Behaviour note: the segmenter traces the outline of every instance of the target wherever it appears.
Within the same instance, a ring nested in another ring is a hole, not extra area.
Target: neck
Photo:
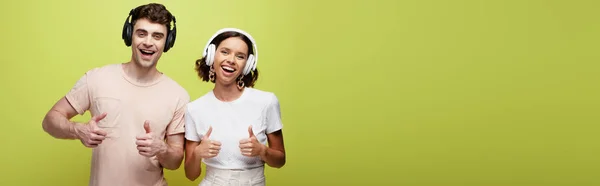
[[[232,84],[228,85],[215,85],[213,92],[216,98],[222,101],[227,102],[233,101],[239,98],[242,94],[245,89],[246,88],[244,88],[240,90],[236,85]]]
[[[126,75],[130,78],[135,80],[140,83],[147,83],[156,80],[162,73],[159,72],[156,68],[152,67],[145,68],[138,65],[131,61],[122,65],[124,71]]]

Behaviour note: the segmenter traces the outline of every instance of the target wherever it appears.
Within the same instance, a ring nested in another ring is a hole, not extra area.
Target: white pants
[[[251,169],[243,170],[235,170],[219,169],[212,167],[207,167],[206,174],[202,181],[200,182],[199,186],[265,186],[264,166],[259,167]]]

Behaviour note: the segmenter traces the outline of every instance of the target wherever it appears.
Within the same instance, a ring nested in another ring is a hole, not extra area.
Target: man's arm
[[[162,152],[157,154],[157,157],[161,165],[166,169],[175,170],[179,168],[183,160],[184,154],[183,146],[184,146],[184,133],[178,133],[180,134],[167,135],[166,141],[165,148]]]
[[[107,134],[106,132],[98,127],[96,123],[103,119],[108,114],[104,113],[92,117],[86,124],[71,122],[70,120],[78,113],[67,100],[65,97],[58,101],[46,115],[42,123],[43,129],[52,136],[59,139],[79,139],[84,146],[92,148],[96,147],[101,144]]]
[[[180,99],[180,104],[173,117],[171,123],[167,126],[166,133],[166,140],[165,149],[157,154],[157,158],[162,166],[167,169],[174,170],[178,169],[182,163],[184,156],[185,130],[185,114],[187,111],[187,104],[189,101],[189,95],[184,91]]]
[[[45,132],[56,138],[63,139],[79,139],[75,130],[77,123],[69,121],[70,119],[77,115],[77,112],[66,99],[67,98],[63,97],[51,108],[45,116],[42,122],[42,126]]]
[[[92,145],[98,142],[102,137],[96,135],[96,133],[105,133],[94,127],[84,127],[78,123],[70,121],[75,115],[84,113],[90,107],[90,87],[88,81],[91,73],[88,71],[80,78],[68,93],[68,94],[55,103],[52,108],[48,111],[43,120],[42,123],[43,130],[52,136],[59,139],[80,139],[85,145]],[[94,120],[100,121],[106,114],[102,114],[99,116],[94,117],[88,123],[96,124]],[[85,144],[89,142],[91,144]]]

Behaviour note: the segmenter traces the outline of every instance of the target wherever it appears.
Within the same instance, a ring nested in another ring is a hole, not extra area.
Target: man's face
[[[161,56],[164,48],[167,35],[167,30],[166,26],[158,23],[152,23],[144,18],[137,20],[134,26],[132,40],[132,56],[135,63],[140,66],[146,68],[154,67]]]

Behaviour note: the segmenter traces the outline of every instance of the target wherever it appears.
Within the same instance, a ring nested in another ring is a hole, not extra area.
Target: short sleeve
[[[192,113],[191,115],[189,107],[186,111],[185,116],[185,137],[187,140],[199,142],[201,138],[202,137],[198,135],[198,132],[196,128],[196,125],[192,117]]]
[[[172,120],[168,126],[167,129],[167,135],[171,135],[175,134],[184,133],[185,131],[185,116],[187,108],[186,106],[189,101],[189,95],[188,97],[187,94],[181,97],[178,105],[179,105],[178,109],[175,112]]]
[[[83,115],[90,107],[91,102],[90,99],[90,85],[88,79],[89,77],[89,73],[85,73],[75,84],[70,91],[66,94],[65,98],[70,104],[77,112],[79,115]]]
[[[266,133],[268,134],[282,129],[283,125],[282,124],[280,108],[280,105],[277,97],[273,94],[272,94],[270,103],[267,105],[266,112]]]

